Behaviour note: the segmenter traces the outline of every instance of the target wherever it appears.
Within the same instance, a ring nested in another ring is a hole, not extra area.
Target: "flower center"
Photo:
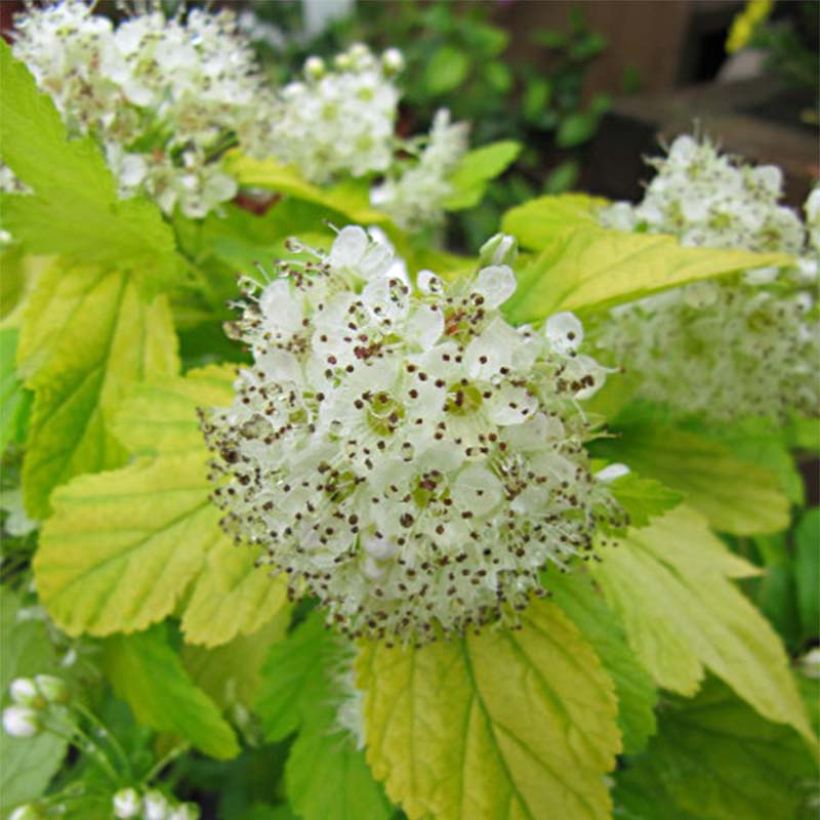
[[[458,416],[467,416],[477,411],[481,406],[483,401],[481,392],[475,385],[461,382],[448,388],[448,393],[444,408],[446,412]]]
[[[367,422],[372,431],[381,436],[388,436],[394,433],[405,414],[404,407],[387,392],[382,391],[373,395],[370,399],[370,406],[367,412]]]

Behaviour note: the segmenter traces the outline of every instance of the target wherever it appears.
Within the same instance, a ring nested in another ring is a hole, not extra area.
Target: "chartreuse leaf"
[[[180,272],[172,231],[164,222],[157,207],[143,198],[119,200],[116,181],[106,166],[101,150],[90,137],[70,140],[60,116],[49,97],[37,89],[34,79],[25,66],[12,57],[10,47],[4,41],[0,45],[0,75],[3,79],[3,93],[0,99],[0,158],[35,192],[31,195],[9,195],[3,197],[3,221],[6,228],[32,252],[62,254],[82,262],[131,271],[138,280],[150,290],[165,288],[174,283]]]
[[[509,319],[516,324],[538,321],[558,311],[594,311],[641,298],[655,292],[699,280],[722,276],[753,267],[788,264],[792,258],[781,254],[757,254],[741,251],[683,247],[671,236],[616,232],[591,225],[584,225],[571,229],[557,229],[549,234],[539,256],[519,273],[517,290],[504,306]]]
[[[147,304],[128,275],[117,272],[102,273],[80,268],[65,269],[55,266],[41,275],[25,315],[18,357],[28,385],[35,393],[24,462],[23,483],[27,508],[35,518],[47,516],[52,489],[76,475],[119,466],[126,453],[107,429],[107,417],[129,383],[174,373],[178,366],[175,331],[164,295]]]
[[[803,514],[795,533],[795,549],[794,568],[797,587],[797,598],[803,635],[807,640],[816,639],[820,630],[820,508],[815,507]]]
[[[616,614],[608,606],[588,576],[575,572],[565,574],[557,573],[545,575],[544,583],[554,601],[575,624],[590,643],[613,680],[618,700],[618,724],[622,732],[624,753],[633,754],[643,749],[656,728],[654,709],[657,699],[657,692],[652,678],[637,658],[627,642],[625,631]]]
[[[740,459],[724,446],[695,433],[656,424],[637,423],[622,427],[618,432],[618,438],[597,441],[595,451],[627,463],[641,475],[655,479],[684,495],[688,504],[702,513],[717,530],[738,535],[751,535],[777,532],[786,528],[789,522],[789,501],[780,488],[777,475],[763,467]]]
[[[0,419],[0,454],[10,442],[20,443],[24,437],[24,421],[30,405],[30,393],[25,389],[16,369],[15,357],[18,335],[17,328],[5,327],[0,330],[0,405],[3,409]]]
[[[236,178],[241,185],[258,187],[294,197],[308,202],[312,202],[344,215],[354,222],[365,224],[376,224],[389,223],[388,217],[383,213],[370,207],[366,188],[350,186],[337,186],[337,188],[320,188],[304,180],[294,168],[282,164],[271,158],[260,160],[232,151],[226,157],[226,170]]]
[[[778,636],[746,597],[730,582],[729,577],[756,574],[758,570],[730,553],[709,529],[702,517],[682,504],[644,529],[632,530],[617,546],[601,548],[601,561],[591,568],[608,602],[621,618],[633,649],[660,686],[685,695],[694,694],[707,668],[727,683],[760,714],[775,722],[789,724],[810,739],[811,733],[788,666],[788,659]]]
[[[542,817],[601,818],[610,816],[611,804],[603,775],[612,769],[620,746],[614,685],[584,636],[558,607],[548,602],[534,602],[524,615],[523,630],[485,630],[481,635],[434,643],[419,649],[387,647],[376,643],[363,645],[358,662],[359,684],[365,691],[365,724],[369,761],[377,778],[385,782],[387,793],[412,818],[529,818]]]
[[[609,485],[613,494],[623,509],[628,513],[630,525],[634,527],[642,527],[647,525],[651,519],[677,506],[683,499],[682,494],[653,479],[644,478],[631,472],[611,481]]]
[[[223,719],[217,706],[203,691],[195,686],[185,669],[179,656],[169,644],[165,625],[157,625],[148,630],[130,635],[118,635],[107,639],[103,644],[103,665],[116,693],[128,702],[137,720],[157,730],[170,733],[190,742],[195,748],[215,758],[226,759],[239,754],[239,745],[232,729]]]
[[[219,510],[209,501],[208,453],[198,427],[196,407],[226,404],[230,399],[231,368],[208,367],[181,377],[136,386],[123,403],[113,426],[122,441],[137,453],[159,453],[154,459],[146,457],[125,468],[95,476],[82,476],[54,494],[54,513],[45,526],[35,564],[40,594],[52,617],[70,634],[85,632],[98,635],[143,629],[171,613],[192,581],[193,586],[182,615],[182,629],[188,642],[213,646],[256,631],[285,604],[284,583],[255,566],[255,552],[233,545],[218,526]]]
[[[219,512],[208,500],[207,452],[195,452],[152,460],[142,459],[121,470],[79,477],[56,491],[53,498],[54,513],[45,523],[34,565],[40,597],[57,625],[73,636],[84,632],[100,636],[122,631],[141,630],[171,614],[189,583],[202,571],[207,553],[225,539],[218,526]]]
[[[522,146],[514,141],[507,140],[493,143],[469,151],[461,159],[458,165],[447,180],[453,191],[444,202],[444,209],[451,211],[455,211],[473,207],[481,201],[488,182],[502,173],[519,156]]]
[[[511,209],[505,213],[502,222],[502,229],[505,233],[512,234],[523,248],[534,250],[542,250],[558,232],[571,231],[580,227],[594,227],[598,225],[596,212],[609,203],[606,199],[578,193],[567,193],[558,195],[538,197]]]
[[[337,713],[345,697],[355,697],[353,692],[348,693],[333,679],[346,669],[352,673],[349,649],[324,626],[321,614],[314,612],[284,641],[273,645],[265,665],[256,705],[266,737],[270,740],[281,740],[298,729],[299,733],[292,747],[285,769],[285,779],[289,800],[299,816],[312,820],[350,820],[387,818],[393,813],[380,785],[374,781],[361,751],[350,733],[338,723]]]
[[[41,620],[24,619],[20,613],[21,603],[20,596],[4,583],[0,589],[0,645],[2,649],[2,662],[0,666],[0,700],[3,708],[9,705],[8,686],[16,677],[28,677],[44,673],[56,673],[58,665],[45,625]],[[0,731],[0,806],[4,814],[19,804],[35,799],[43,793],[59,767],[66,751],[66,742],[50,733],[44,733],[32,738],[14,738]]]
[[[667,820],[671,818],[696,818],[700,820],[765,820],[811,816],[810,803],[817,776],[816,762],[799,736],[790,728],[767,722],[718,681],[711,677],[693,701],[676,699],[661,712],[659,732],[645,753],[616,775],[616,815],[631,820]]]

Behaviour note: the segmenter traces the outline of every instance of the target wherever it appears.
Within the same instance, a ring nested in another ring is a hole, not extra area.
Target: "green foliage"
[[[488,182],[503,172],[515,159],[521,151],[520,144],[507,140],[493,143],[471,151],[464,155],[458,166],[448,180],[454,191],[445,203],[445,209],[452,211],[473,207],[481,201]]]
[[[794,568],[797,590],[797,600],[803,637],[810,640],[817,638],[820,631],[820,508],[816,507],[804,513],[799,523],[795,535],[795,551]]]
[[[30,195],[4,195],[2,203],[4,226],[32,252],[62,254],[84,264],[131,271],[144,288],[155,291],[178,279],[180,270],[174,247],[173,234],[163,221],[157,206],[141,198],[119,200],[116,182],[108,170],[100,149],[90,137],[69,141],[62,119],[48,96],[38,91],[33,78],[25,67],[11,56],[10,47],[4,41],[0,46],[0,74],[3,78],[3,93],[0,102],[0,157],[34,193]]]
[[[612,481],[610,486],[615,497],[629,516],[629,522],[632,527],[642,527],[648,525],[651,519],[675,507],[683,498],[682,494],[671,489],[658,481],[643,478],[631,472]]]
[[[0,731],[0,810],[4,815],[17,805],[41,796],[59,767],[66,753],[66,741],[51,734],[43,734],[31,739],[11,737]],[[20,614],[22,597],[4,584],[0,589],[0,645],[2,649],[2,662],[0,666],[0,698],[3,707],[9,706],[8,687],[13,678],[56,672],[57,662],[43,621],[24,619]]]
[[[221,716],[216,704],[201,690],[194,685],[184,668],[181,659],[169,643],[165,625],[156,625],[148,631],[108,638],[103,645],[103,664],[107,675],[118,695],[128,702],[136,717],[141,723],[183,739],[204,753],[219,759],[230,758],[239,753],[239,745],[233,731]]]
[[[712,535],[702,518],[682,505],[645,528],[633,531],[616,546],[606,550],[593,572],[610,606],[621,616],[632,648],[660,686],[683,695],[694,695],[707,668],[728,683],[735,692],[769,720],[790,725],[810,740],[811,734],[780,640],[763,617],[729,580],[758,573],[756,569],[732,554]]]
[[[710,678],[693,701],[675,699],[663,710],[659,723],[659,732],[645,753],[617,775],[617,785],[614,793],[618,816],[634,820],[663,820],[673,819],[725,820],[811,817],[809,806],[817,775],[816,763],[803,741],[792,729],[767,722],[736,697],[727,687]]]
[[[3,410],[0,420],[0,453],[11,443],[22,443],[25,436],[25,425],[30,405],[30,393],[25,388],[17,373],[15,361],[18,336],[17,328],[5,327],[0,330],[0,404]]]
[[[486,630],[479,636],[432,644],[419,649],[388,648],[383,644],[364,645],[358,663],[360,685],[365,689],[365,721],[369,762],[376,776],[385,781],[387,793],[413,819],[432,815],[443,819],[473,817],[511,818],[540,816],[547,806],[555,816],[579,818],[607,817],[612,805],[602,776],[613,768],[620,743],[616,721],[617,707],[613,684],[582,634],[556,605],[535,601],[525,614],[522,631]]]

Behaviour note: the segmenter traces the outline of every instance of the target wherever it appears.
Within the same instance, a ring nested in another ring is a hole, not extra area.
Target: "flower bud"
[[[482,245],[479,254],[480,263],[481,267],[495,265],[513,265],[517,257],[518,252],[516,239],[513,236],[501,233],[497,233]]]
[[[31,707],[35,709],[43,708],[45,704],[41,693],[36,686],[35,681],[29,678],[17,678],[11,682],[9,690],[12,701],[16,704]]]
[[[383,68],[387,73],[394,74],[398,74],[404,69],[405,63],[403,56],[400,50],[396,48],[389,48],[382,55],[382,62]]]
[[[24,804],[14,809],[8,816],[8,820],[42,820],[45,816],[41,810],[34,804]]]
[[[67,703],[69,699],[69,691],[67,685],[61,678],[50,675],[42,674],[35,677],[36,686],[40,694],[50,703]]]
[[[144,820],[168,820],[170,816],[170,807],[167,798],[159,790],[151,790],[145,794],[143,801],[142,808]]]
[[[324,61],[319,57],[314,55],[307,59],[304,66],[304,72],[306,77],[311,80],[318,80],[322,78],[326,72],[326,66]]]
[[[23,738],[36,736],[41,728],[37,712],[29,706],[15,705],[6,708],[3,712],[3,725],[4,729],[10,736]]]
[[[141,801],[138,792],[133,788],[126,788],[120,790],[113,795],[113,809],[115,817],[123,819],[137,817],[141,811]]]
[[[181,804],[173,809],[167,816],[167,820],[198,820],[200,813],[199,807],[195,804],[190,802]]]

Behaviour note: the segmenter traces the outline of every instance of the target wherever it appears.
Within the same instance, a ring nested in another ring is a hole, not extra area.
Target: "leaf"
[[[512,323],[536,322],[558,311],[583,311],[602,310],[620,303],[634,301],[655,292],[699,280],[724,276],[744,269],[789,264],[790,257],[778,254],[755,254],[749,252],[682,247],[672,236],[611,232],[591,225],[568,230],[558,230],[548,236],[542,252],[527,268],[520,272],[518,289],[505,305],[505,312]]]
[[[588,643],[558,607],[546,602],[534,602],[525,614],[522,631],[491,630],[456,641],[434,643],[419,649],[387,647],[376,643],[363,645],[358,663],[360,686],[365,689],[365,723],[368,746],[367,757],[377,779],[384,780],[389,797],[400,804],[410,819],[431,816],[439,818],[609,817],[611,805],[603,774],[613,768],[620,745],[613,685]]]
[[[197,749],[215,758],[224,759],[236,756],[240,750],[233,730],[223,719],[215,703],[201,690],[196,687],[185,670],[179,657],[170,646],[164,625],[157,625],[147,631],[129,635],[120,635],[107,639],[103,645],[103,665],[116,693],[129,703],[137,720],[159,731],[168,732],[188,741]]]
[[[101,150],[90,137],[70,141],[60,116],[49,97],[37,90],[34,79],[24,65],[12,57],[10,48],[4,41],[0,46],[0,74],[3,78],[3,93],[0,102],[0,148],[2,159],[22,181],[35,190],[33,195],[4,195],[2,202],[4,226],[33,253],[60,253],[86,264],[131,271],[144,288],[151,291],[169,287],[177,281],[181,269],[175,251],[173,233],[163,220],[157,207],[143,198],[119,200],[116,182],[106,166]]]
[[[600,120],[600,114],[595,111],[577,111],[571,113],[561,121],[556,134],[556,145],[561,148],[569,148],[577,146],[591,139],[598,127]]]
[[[661,483],[652,479],[646,479],[631,472],[610,482],[609,486],[612,493],[623,509],[628,513],[630,525],[634,527],[642,527],[647,525],[651,519],[677,506],[684,496]]]
[[[477,205],[483,196],[487,182],[499,175],[516,159],[522,148],[520,143],[506,139],[467,152],[447,180],[453,191],[444,202],[444,209],[451,211],[461,210]]]
[[[218,526],[219,512],[208,500],[207,455],[204,451],[153,460],[142,459],[121,470],[76,478],[56,491],[53,498],[54,513],[44,526],[33,566],[41,599],[56,623],[71,636],[84,632],[99,636],[141,630],[171,614],[187,586],[201,570],[207,553],[225,538]]]
[[[15,328],[5,327],[0,330],[0,405],[4,409],[0,418],[0,454],[9,443],[19,443],[23,441],[25,421],[30,405],[30,394],[24,387],[16,371],[15,360],[18,332]]]
[[[804,636],[808,639],[816,639],[820,630],[820,508],[816,507],[805,512],[797,527],[795,535],[795,544],[794,573],[796,578],[798,607]]]
[[[623,753],[634,754],[642,750],[656,730],[654,710],[657,699],[657,691],[651,677],[638,660],[628,644],[623,627],[617,616],[607,605],[588,577],[576,572],[547,574],[544,578],[544,584],[553,600],[581,631],[593,648],[613,680],[618,700],[618,722],[623,738]]]
[[[502,230],[515,236],[521,246],[533,250],[541,250],[547,245],[557,232],[573,230],[580,227],[597,227],[597,211],[610,203],[606,199],[578,193],[567,193],[563,194],[538,197],[505,212],[502,222]]]
[[[231,151],[226,157],[226,172],[235,177],[242,186],[259,187],[318,204],[342,214],[355,223],[367,224],[390,225],[389,219],[385,214],[370,207],[367,191],[349,187],[320,188],[304,180],[293,167],[283,165],[272,159],[258,160],[235,151]]]
[[[117,406],[109,429],[131,453],[140,455],[186,453],[204,450],[204,442],[197,415],[197,408],[229,405],[233,398],[233,383],[236,377],[236,368],[231,366],[213,365],[188,372],[184,378],[176,377],[158,379],[132,386]]]
[[[712,533],[699,515],[681,505],[646,528],[632,531],[615,547],[599,550],[600,562],[591,568],[608,602],[623,621],[631,647],[660,686],[685,695],[695,694],[706,668],[728,683],[736,693],[770,721],[789,724],[810,739],[811,733],[788,666],[788,658],[776,633],[743,594],[729,581],[729,577],[758,572],[730,553]]]
[[[621,427],[618,438],[597,442],[594,450],[614,460],[626,463],[640,475],[653,478],[682,494],[688,503],[706,517],[715,529],[738,535],[774,533],[787,528],[789,521],[789,501],[780,489],[777,476],[764,468],[738,459],[725,447],[694,433],[660,425],[639,423]]]
[[[66,752],[66,742],[49,733],[44,733],[32,738],[14,738],[0,731],[0,800],[4,814],[13,807],[40,797],[59,768]],[[8,686],[14,678],[57,672],[57,664],[44,621],[25,619],[20,615],[21,603],[20,596],[5,584],[0,589],[0,645],[2,649],[2,662],[0,666],[0,698],[3,708],[9,704]]]
[[[463,83],[467,76],[470,66],[470,60],[469,55],[460,49],[450,45],[445,45],[436,49],[432,57],[427,64],[424,72],[423,83],[428,95],[435,97],[453,91]]]
[[[77,475],[118,466],[124,460],[124,452],[107,430],[107,416],[130,382],[174,373],[178,366],[175,334],[165,296],[146,304],[129,278],[120,272],[98,273],[83,269],[64,270],[55,266],[41,276],[25,315],[18,357],[28,385],[35,393],[24,462],[23,483],[27,509],[36,519],[47,516],[52,489]]]
[[[618,816],[634,820],[665,820],[682,817],[704,820],[766,820],[804,816],[810,816],[809,803],[811,785],[816,779],[816,765],[799,736],[791,729],[765,721],[716,680],[710,678],[694,701],[676,700],[661,713],[660,730],[647,751],[628,768],[618,774],[615,795]]]

